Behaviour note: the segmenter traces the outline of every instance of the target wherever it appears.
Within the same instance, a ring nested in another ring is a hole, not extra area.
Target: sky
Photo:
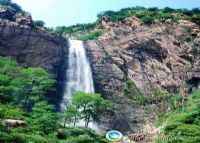
[[[73,25],[79,23],[88,23],[95,22],[97,18],[97,14],[103,11],[110,10],[119,10],[122,8],[137,6],[152,7],[156,7],[163,8],[167,6],[174,8],[184,8],[191,9],[196,7],[200,7],[200,0],[11,0],[14,2],[18,4],[22,7],[22,9],[28,12],[30,12],[34,20],[43,20],[46,24],[45,26],[49,27],[64,26],[68,26]]]

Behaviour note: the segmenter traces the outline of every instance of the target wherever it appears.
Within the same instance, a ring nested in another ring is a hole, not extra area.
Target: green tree
[[[23,113],[22,109],[19,108],[19,107],[11,105],[5,104],[0,104],[0,119],[23,119]]]
[[[104,100],[101,96],[100,94],[91,93],[77,92],[75,94],[74,92],[72,99],[72,103],[80,113],[81,118],[83,118],[85,122],[85,127],[88,127],[89,122],[93,119],[93,120],[97,120],[99,116],[100,113],[105,110],[108,106],[108,101]]]
[[[5,103],[7,103],[14,100],[15,98],[15,96],[14,96],[17,91],[18,87],[19,86],[15,84],[18,80],[19,82],[18,78],[20,75],[20,71],[21,69],[15,61],[12,61],[8,58],[6,58],[0,57],[0,102]]]
[[[55,131],[58,127],[58,121],[57,123],[58,118],[57,114],[53,112],[54,107],[52,105],[48,104],[46,104],[48,103],[44,101],[42,102],[36,103],[34,107],[33,106],[33,111],[31,112],[31,116],[28,120],[28,121],[30,125],[29,125],[33,131],[35,131],[33,130],[39,131],[47,135]]]
[[[79,111],[75,108],[77,107],[74,107],[73,105],[71,106],[66,110],[62,113],[62,118],[64,119],[62,119],[64,127],[66,127],[67,122],[69,124],[73,123],[74,127],[76,126],[76,123],[79,116]]]
[[[55,81],[51,79],[48,73],[41,68],[28,68],[26,69],[22,69],[22,76],[20,79],[21,81],[19,85],[20,88],[19,89],[20,92],[18,93],[22,96],[19,96],[24,103],[25,108],[28,112],[29,103],[32,101],[44,100],[46,94],[45,94],[47,90],[51,90],[53,89],[52,86],[55,82]]]
[[[28,110],[29,105],[30,101],[43,100],[45,99],[46,91],[51,90],[52,90],[52,87],[55,82],[55,80],[51,79],[49,75],[46,71],[41,68],[21,68],[16,62],[11,60],[7,58],[0,57],[0,101],[3,103],[15,102],[16,103],[21,103],[28,112]]]

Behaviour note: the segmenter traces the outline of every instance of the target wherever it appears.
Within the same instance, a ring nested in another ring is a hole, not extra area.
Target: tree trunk
[[[75,114],[74,123],[74,128],[76,125],[76,118],[77,118]]]

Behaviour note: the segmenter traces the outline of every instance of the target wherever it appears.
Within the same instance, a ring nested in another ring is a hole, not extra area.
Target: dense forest
[[[103,137],[95,134],[92,130],[88,128],[88,123],[95,119],[98,119],[98,114],[106,109],[109,104],[106,100],[102,99],[99,94],[88,94],[80,92],[74,94],[72,104],[67,111],[59,112],[55,112],[53,104],[48,103],[47,91],[54,90],[53,85],[55,84],[55,80],[51,79],[48,73],[41,68],[23,68],[19,66],[16,62],[11,60],[7,58],[0,57],[0,126],[0,143],[25,143],[29,142],[40,143],[58,142],[73,143],[86,143],[97,142],[106,143]],[[85,127],[74,127],[80,118],[85,120]],[[66,126],[71,123],[73,123],[72,127]],[[79,110],[83,108],[85,110]]]

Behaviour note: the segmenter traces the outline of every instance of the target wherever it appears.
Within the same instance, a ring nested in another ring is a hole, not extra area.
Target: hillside
[[[126,19],[130,17],[134,17],[139,19],[142,24],[151,25],[161,23],[166,23],[164,22],[171,23],[171,24],[176,23],[180,20],[187,20],[197,24],[198,26],[200,23],[200,14],[199,16],[200,11],[199,8],[195,8],[191,10],[183,9],[173,9],[169,7],[163,8],[165,9],[160,9],[156,7],[148,8],[136,6],[137,7],[127,8],[122,9],[119,11],[108,11],[102,12],[97,15],[98,19],[94,23],[84,24],[79,24],[67,27],[63,26],[48,29],[51,31],[54,31],[63,35],[70,37],[74,37],[81,40],[90,40],[98,38],[99,36],[103,34],[104,28],[102,24],[102,20],[107,19],[111,22],[118,23],[122,23],[126,22]]]

